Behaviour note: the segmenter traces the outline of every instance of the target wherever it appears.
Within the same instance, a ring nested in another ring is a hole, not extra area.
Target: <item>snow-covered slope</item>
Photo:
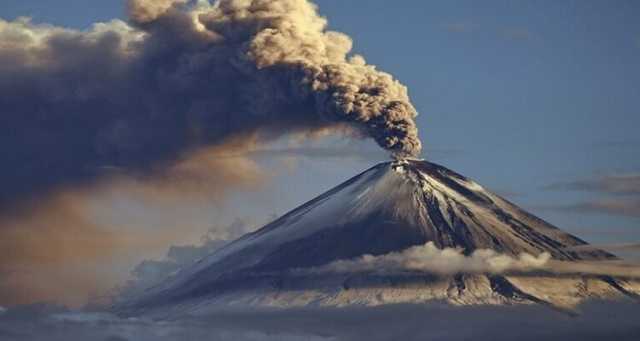
[[[431,242],[438,248],[457,248],[468,255],[481,248],[516,257],[523,253],[536,256],[547,252],[555,261],[594,261],[616,259],[612,255],[600,250],[574,247],[587,243],[525,212],[513,204],[486,190],[476,183],[439,165],[419,160],[404,160],[379,164],[347,181],[258,230],[239,239],[172,277],[134,301],[118,306],[118,310],[128,313],[153,311],[181,307],[189,311],[228,304],[283,306],[374,304],[444,300],[457,304],[543,303],[555,306],[568,306],[588,297],[634,296],[635,282],[606,277],[499,274],[436,274],[420,272],[407,272],[399,268],[397,273],[316,273],[299,271],[303,269],[315,269],[340,260],[352,259],[365,255],[377,256],[400,252],[411,247]]]

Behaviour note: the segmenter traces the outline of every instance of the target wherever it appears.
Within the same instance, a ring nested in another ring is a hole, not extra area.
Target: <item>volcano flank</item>
[[[378,164],[290,212],[255,232],[246,235],[179,272],[135,299],[116,306],[117,310],[127,314],[151,313],[163,316],[177,311],[195,313],[228,306],[257,306],[280,307],[372,305],[445,301],[458,305],[493,304],[542,304],[566,310],[589,298],[638,298],[640,282],[632,278],[574,271],[553,272],[545,265],[549,262],[562,263],[565,269],[584,262],[606,264],[618,260],[614,255],[595,248],[585,248],[587,243],[530,214],[471,180],[439,165],[421,160],[408,159]]]

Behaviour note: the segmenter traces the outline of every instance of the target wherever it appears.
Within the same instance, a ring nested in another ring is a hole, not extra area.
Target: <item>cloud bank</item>
[[[521,340],[525,341],[544,340],[572,341],[607,340],[635,341],[640,333],[640,321],[637,304],[629,302],[590,302],[580,307],[581,315],[570,317],[540,306],[521,306],[499,307],[484,306],[468,307],[455,307],[443,304],[385,306],[373,308],[360,307],[348,308],[325,308],[276,311],[238,311],[199,317],[187,317],[170,321],[153,321],[142,318],[124,319],[102,312],[77,312],[48,307],[22,307],[12,309],[0,316],[0,338],[7,340],[121,341],[236,340],[388,340],[394,339],[427,341],[474,340]]]

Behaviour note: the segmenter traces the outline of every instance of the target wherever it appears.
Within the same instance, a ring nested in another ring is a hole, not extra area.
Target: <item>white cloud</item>
[[[462,249],[447,248],[439,250],[432,241],[423,245],[411,247],[401,252],[395,252],[378,256],[366,255],[350,260],[341,260],[310,270],[314,272],[361,272],[375,271],[380,272],[395,271],[399,269],[411,271],[427,271],[441,274],[470,273],[501,273],[509,271],[523,271],[540,269],[544,267],[551,257],[547,252],[536,256],[524,253],[515,258],[489,249],[480,249],[475,251],[469,256],[465,256]]]
[[[417,271],[448,275],[460,273],[489,273],[494,274],[511,273],[544,272],[570,275],[574,274],[603,275],[640,278],[640,265],[633,263],[626,263],[622,261],[560,261],[551,259],[551,255],[545,252],[538,255],[522,253],[517,257],[501,254],[489,249],[478,249],[468,256],[464,255],[462,249],[449,248],[439,249],[431,242],[425,244],[412,247],[400,252],[394,252],[378,256],[366,255],[357,258],[346,260],[339,260],[326,265],[310,269],[299,269],[294,271],[305,273],[330,273],[367,272],[390,273],[400,271]]]

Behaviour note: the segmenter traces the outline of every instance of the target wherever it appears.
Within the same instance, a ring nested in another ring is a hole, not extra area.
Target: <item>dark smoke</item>
[[[209,146],[224,147],[229,140],[255,142],[256,133],[261,142],[289,133],[308,132],[349,128],[357,136],[373,138],[378,144],[395,155],[416,155],[421,151],[414,119],[416,112],[409,100],[406,88],[387,74],[376,70],[359,56],[349,56],[352,41],[346,35],[326,30],[326,20],[318,15],[314,5],[305,0],[222,0],[213,4],[203,1],[194,3],[183,0],[131,0],[128,4],[130,20],[97,24],[85,32],[31,23],[27,18],[9,22],[0,20],[0,158],[3,166],[0,170],[0,208],[70,186],[81,186],[103,177],[106,169],[117,169],[133,176],[154,176],[193,151]]]

